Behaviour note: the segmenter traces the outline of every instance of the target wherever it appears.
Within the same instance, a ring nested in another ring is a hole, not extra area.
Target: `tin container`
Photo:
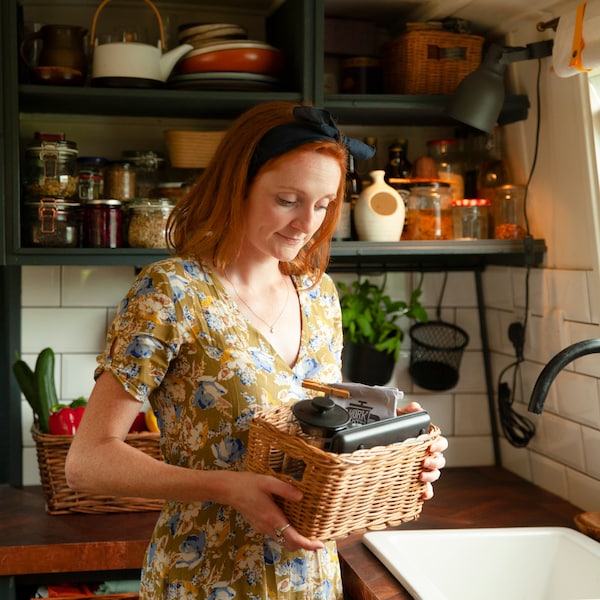
[[[92,248],[117,248],[123,246],[123,222],[122,201],[115,199],[94,199],[88,201],[85,205],[83,211],[83,232],[84,246]]]

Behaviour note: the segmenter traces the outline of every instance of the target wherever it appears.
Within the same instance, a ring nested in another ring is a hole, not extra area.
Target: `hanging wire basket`
[[[455,386],[459,378],[459,368],[463,352],[469,340],[468,334],[458,326],[441,321],[430,321],[432,322],[414,324],[409,331],[411,342],[411,352],[409,370],[412,380],[422,388],[439,391],[449,389]]]

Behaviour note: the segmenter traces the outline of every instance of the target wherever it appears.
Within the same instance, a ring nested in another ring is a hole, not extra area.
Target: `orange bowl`
[[[180,75],[184,74],[214,72],[241,72],[261,74],[272,76],[277,76],[283,68],[283,56],[279,50],[259,48],[241,48],[239,49],[226,49],[203,53],[186,57],[177,63],[173,73]]]

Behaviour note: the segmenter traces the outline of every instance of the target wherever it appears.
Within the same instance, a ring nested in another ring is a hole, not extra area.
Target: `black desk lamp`
[[[448,109],[448,115],[461,122],[488,133],[492,132],[502,108],[505,94],[504,81],[504,72],[508,64],[515,62],[537,58],[543,58],[552,55],[553,40],[547,40],[528,44],[524,47],[505,47],[495,44],[490,45],[480,66],[461,81],[450,102]]]

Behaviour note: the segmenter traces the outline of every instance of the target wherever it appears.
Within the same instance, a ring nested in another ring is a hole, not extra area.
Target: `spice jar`
[[[453,238],[452,200],[449,183],[431,180],[413,181],[407,204],[407,217],[402,239],[411,240],[448,240]]]
[[[115,199],[94,199],[89,201],[84,205],[83,216],[83,228],[84,246],[94,248],[117,248],[123,246],[123,224],[122,201]]]
[[[29,144],[25,151],[23,182],[25,189],[29,196],[38,197],[56,197],[69,198],[77,192],[77,160],[78,152],[76,143],[65,139],[64,134],[47,134],[37,132],[35,136],[35,140]]]
[[[502,185],[495,189],[494,210],[494,235],[495,239],[521,239],[525,238],[527,234],[524,221],[524,187],[519,185]]]
[[[44,247],[80,247],[81,215],[80,211],[81,203],[73,202],[55,198],[43,198],[35,202],[26,202],[24,208],[25,218],[23,222],[23,241],[25,246]]]
[[[490,203],[488,199],[465,199],[461,200],[454,200],[452,204],[453,208],[453,225],[454,239],[461,240],[487,239],[489,226],[489,211]]]
[[[161,154],[150,150],[135,151],[131,150],[123,151],[122,156],[124,160],[132,165],[136,173],[135,194],[136,197],[148,197],[152,189],[156,187],[159,177],[159,172],[163,169],[165,160]]]
[[[84,202],[104,197],[104,171],[108,162],[106,158],[100,157],[82,157],[77,160],[78,172],[78,194],[80,201]]]
[[[136,172],[132,164],[126,161],[113,161],[106,167],[105,174],[104,191],[106,197],[126,201],[136,197]]]
[[[174,200],[167,198],[136,198],[127,204],[128,218],[128,242],[130,247],[147,248],[165,248],[168,218],[175,204]]]

